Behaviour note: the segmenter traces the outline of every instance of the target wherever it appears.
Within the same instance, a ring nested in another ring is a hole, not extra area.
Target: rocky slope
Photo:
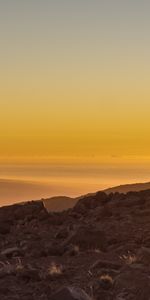
[[[92,299],[99,300],[109,300],[113,299],[118,300],[148,300],[150,296],[150,194],[150,190],[139,192],[130,192],[126,194],[121,194],[117,193],[108,195],[102,192],[89,196],[84,197],[78,201],[74,208],[67,211],[54,213],[48,213],[41,201],[35,202],[30,202],[23,205],[16,205],[0,208],[0,299],[7,300],[25,300],[72,299],[71,296],[62,291],[55,296],[52,295],[63,287],[71,287],[80,288],[88,294]],[[78,299],[86,299],[80,293],[76,293]]]

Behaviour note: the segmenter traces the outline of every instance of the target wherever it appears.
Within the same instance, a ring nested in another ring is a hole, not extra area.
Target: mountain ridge
[[[50,211],[54,210],[57,211],[61,211],[66,209],[71,208],[76,204],[79,199],[84,197],[88,195],[95,195],[95,193],[90,193],[76,197],[71,197],[63,195],[54,196],[50,197],[45,197],[46,193],[48,195],[51,188],[45,185],[41,185],[37,182],[31,181],[27,181],[12,179],[0,179],[0,200],[1,206],[5,205],[9,205],[15,203],[25,202],[25,201],[42,199],[47,210]],[[117,192],[126,193],[129,191],[137,191],[150,189],[150,182],[143,183],[139,183],[127,184],[113,187],[102,190],[108,193],[113,193]]]
[[[54,203],[51,203],[51,199],[54,200],[54,198],[57,203],[58,200],[58,206],[55,202],[55,204],[56,211],[61,211],[61,201],[60,203],[61,198],[68,198],[68,201],[70,198],[70,203],[65,201],[65,205],[62,205],[63,206],[67,208],[71,208],[78,202],[78,200],[83,198],[87,196],[94,196],[97,192],[93,193],[88,193],[88,194],[73,198],[68,197],[64,196],[59,196],[46,199],[42,199],[47,210],[50,211],[53,209],[54,205]],[[117,186],[102,190],[104,192],[107,194],[119,192],[120,193],[125,193],[137,191],[148,190],[150,189],[150,182],[145,182],[147,183],[138,183],[121,185]],[[68,203],[68,207],[67,206]]]

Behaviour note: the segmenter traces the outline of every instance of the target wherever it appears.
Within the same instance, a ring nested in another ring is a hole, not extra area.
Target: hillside
[[[103,192],[99,192],[94,195],[85,196],[76,203],[75,207],[64,212],[48,213],[41,201],[35,202],[29,202],[21,205],[17,204],[12,206],[4,207],[0,208],[0,299],[7,300],[52,300],[67,299],[71,300],[80,299],[89,299],[87,295],[96,300],[148,300],[150,292],[150,281],[149,283],[150,272],[150,190],[138,192],[130,192],[126,194],[107,194]],[[83,297],[79,297],[82,291],[75,293],[76,297],[72,298],[71,296],[65,297],[66,290],[59,292],[59,295],[51,296],[63,287],[69,287],[80,288],[88,294]]]
[[[56,211],[61,211],[71,208],[75,205],[78,200],[78,198],[72,198],[64,196],[55,196],[57,197],[52,197],[48,199],[42,199],[43,202],[45,207],[48,211],[53,211],[58,212]]]
[[[91,193],[91,194],[80,196],[81,197],[72,198],[64,196],[59,196],[46,199],[42,199],[44,203],[44,205],[48,211],[62,211],[66,209],[72,208],[78,201],[78,200],[88,196],[94,196],[95,194],[96,193]],[[139,191],[146,190],[150,189],[150,183],[148,182],[149,183],[144,183],[130,184],[122,185],[103,190],[107,194],[119,192],[120,193],[126,193],[130,191]]]
[[[103,190],[107,193],[112,193],[110,192],[114,193],[117,192],[122,193],[126,193],[130,191],[139,191],[146,190],[150,189],[150,182],[145,182],[147,183],[143,183],[127,184],[118,186],[110,188]]]
[[[37,182],[28,181],[24,180],[0,179],[0,206],[27,201],[27,199],[33,200],[42,199],[44,203],[44,205],[48,211],[62,211],[68,209],[72,207],[76,204],[79,199],[89,195],[94,195],[95,193],[79,196],[74,198],[69,196],[62,196],[63,193],[59,186],[55,186],[50,183],[46,184]],[[150,183],[129,184],[114,187],[104,190],[107,194],[113,192],[121,192],[126,193],[129,191],[137,191],[150,189]],[[54,197],[49,196],[55,194],[56,189],[59,195]]]

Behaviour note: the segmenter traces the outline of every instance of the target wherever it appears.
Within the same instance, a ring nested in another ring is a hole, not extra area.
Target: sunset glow
[[[60,194],[78,195],[81,193],[88,192],[123,183],[150,181],[150,119],[149,115],[150,107],[150,37],[149,33],[150,23],[149,13],[150,5],[148,1],[128,1],[67,0],[61,1],[33,0],[27,1],[7,0],[0,4],[1,63],[0,74],[1,87],[0,92],[0,106],[1,110],[0,125],[0,178],[5,179],[25,180],[58,186],[49,195]],[[47,192],[42,196],[48,196]]]

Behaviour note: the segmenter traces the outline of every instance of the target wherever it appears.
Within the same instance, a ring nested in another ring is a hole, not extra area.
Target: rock
[[[40,275],[37,269],[33,268],[22,268],[24,269],[20,270],[21,271],[17,273],[17,277],[20,278],[21,278],[25,281],[27,281],[27,282],[31,280],[32,281],[36,281],[36,282],[41,280]]]
[[[103,192],[99,192],[94,195],[86,196],[80,199],[77,203],[74,208],[74,211],[81,212],[83,212],[88,209],[94,209],[99,206],[103,205],[106,201],[106,199],[109,197]]]
[[[48,256],[62,256],[65,252],[66,251],[64,246],[60,245],[53,243],[55,244],[50,245],[46,247],[45,248],[45,255]]]
[[[113,297],[113,293],[109,292],[111,291],[108,292],[108,291],[101,288],[96,288],[98,289],[94,290],[94,299],[99,300],[110,300],[114,299]],[[124,299],[119,299],[122,300],[126,300]]]
[[[13,248],[8,248],[2,251],[1,250],[1,255],[5,256],[9,258],[10,258],[16,255],[20,255],[21,253],[20,249],[17,247],[11,247]]]
[[[124,292],[125,296],[126,297],[121,299],[130,300],[130,299],[137,300],[145,300],[149,299],[148,295],[150,294],[150,287],[149,276],[143,270],[143,272],[140,270],[135,270],[129,267],[128,268],[123,271],[125,272],[123,272],[115,278],[114,286],[115,288],[115,293],[116,297],[113,299],[119,299],[117,295],[123,292]]]
[[[108,290],[112,288],[113,286],[113,280],[111,276],[107,274],[103,274],[105,275],[101,275],[100,277],[95,283],[94,289],[98,291],[98,290],[102,288],[103,289]]]
[[[138,205],[140,205],[141,201],[140,196],[135,194],[136,193],[130,192],[128,193],[127,193],[125,201],[122,201],[123,206],[130,207]]]
[[[139,250],[137,254],[137,260],[142,263],[147,265],[148,264],[150,263],[150,248],[144,247],[143,247],[140,249]]]
[[[58,239],[64,239],[68,237],[69,231],[68,230],[63,228],[63,229],[60,230],[56,233],[55,238]]]
[[[0,299],[5,300],[46,300],[50,299],[59,300],[58,298],[73,300],[78,299],[85,300],[89,299],[89,295],[96,300],[148,300],[150,293],[150,226],[149,218],[150,203],[150,191],[145,192],[127,194],[114,194],[107,196],[103,193],[98,193],[93,196],[84,197],[76,207],[66,212],[49,214],[45,211],[41,202],[34,202],[16,205],[0,208]],[[76,289],[75,286],[80,288],[87,292],[86,299],[83,290]],[[60,291],[60,287],[66,287]]]
[[[10,225],[4,222],[1,222],[0,225],[0,234],[5,235],[10,233]]]
[[[100,230],[91,226],[92,227],[81,227],[77,229],[77,231],[70,236],[65,243],[66,246],[71,244],[80,247],[78,248],[82,250],[95,249],[99,249],[103,251],[106,249],[106,245],[107,245],[106,241],[106,237],[103,231]]]
[[[92,273],[95,269],[99,269],[98,270],[102,268],[108,268],[112,270],[117,270],[121,269],[122,265],[120,263],[116,263],[111,261],[103,260],[99,259],[101,260],[96,261],[91,267],[90,270]]]
[[[75,256],[79,254],[80,252],[80,248],[77,246],[70,244],[72,245],[67,245],[69,246],[65,248],[64,255],[69,256],[67,255],[71,256]]]
[[[73,287],[64,287],[49,298],[51,300],[89,300],[91,299],[82,289]]]

